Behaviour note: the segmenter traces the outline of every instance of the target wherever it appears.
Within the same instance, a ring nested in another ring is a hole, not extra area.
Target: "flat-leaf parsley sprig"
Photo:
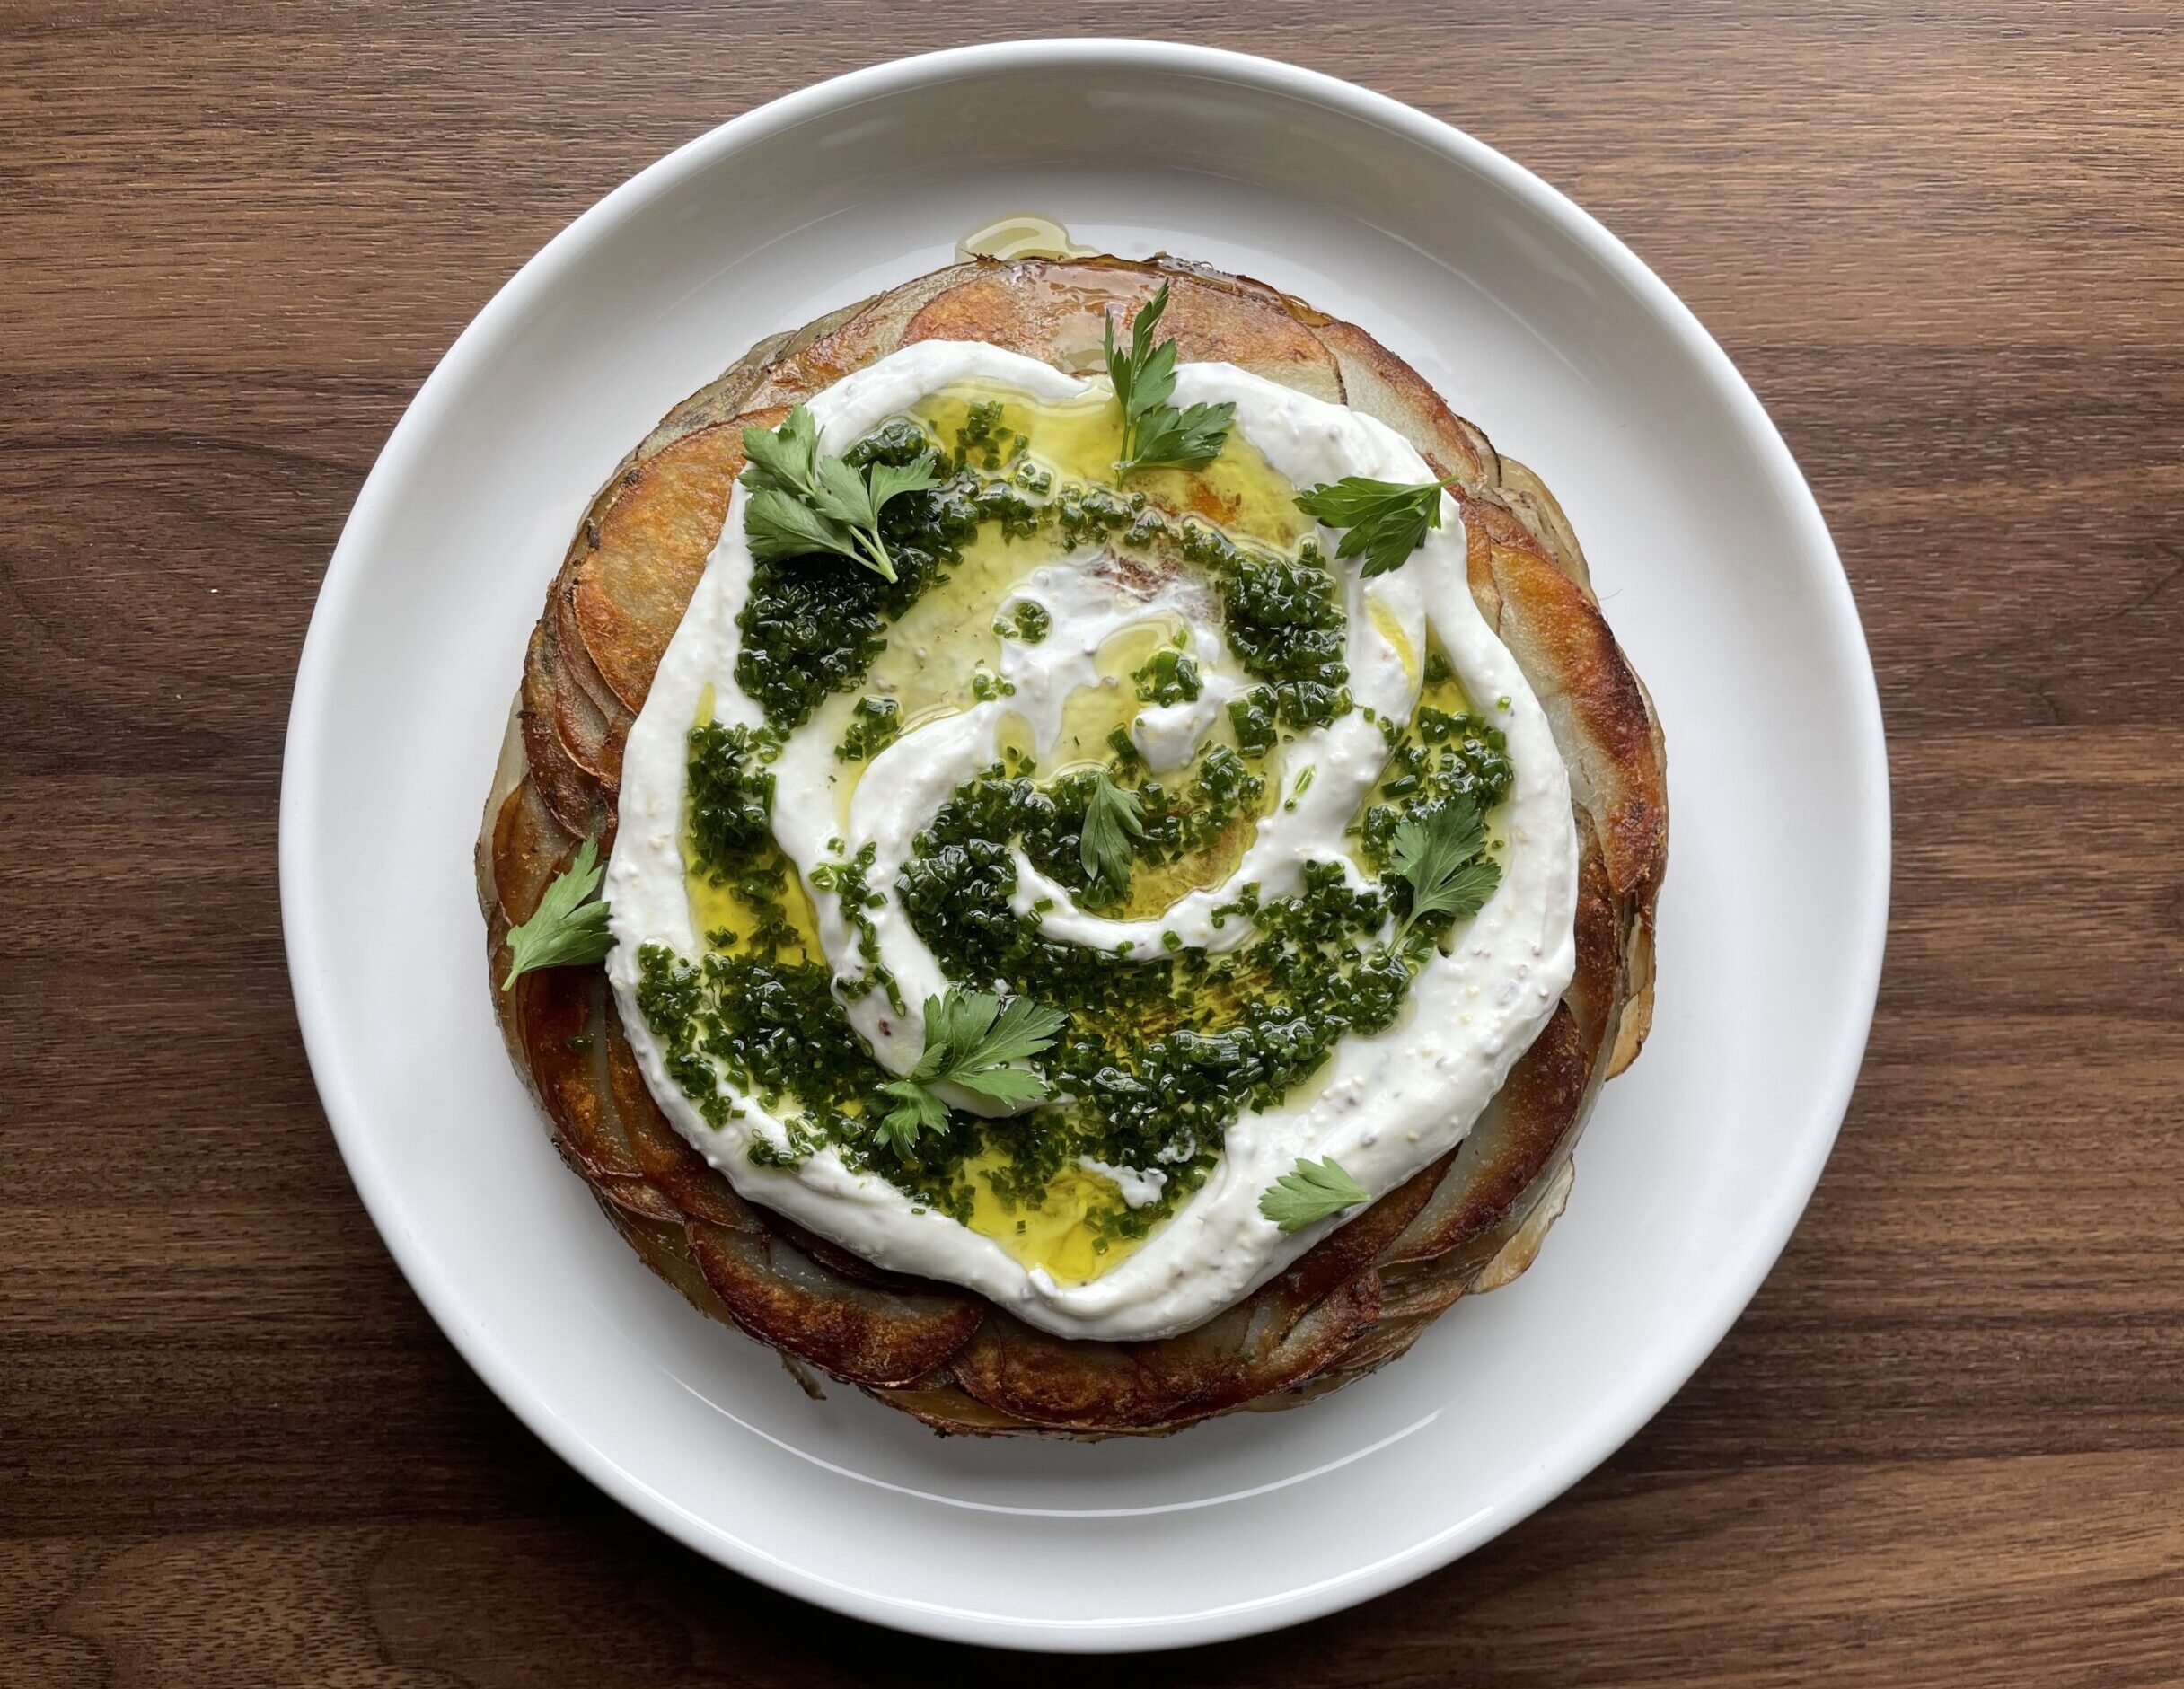
[[[1368,578],[1398,567],[1422,544],[1427,532],[1441,526],[1441,494],[1457,478],[1412,486],[1353,476],[1318,485],[1295,500],[1299,508],[1328,528],[1345,531],[1336,550],[1339,559],[1363,558],[1360,574]]]
[[[1395,831],[1390,873],[1406,881],[1411,893],[1409,910],[1396,931],[1396,944],[1400,948],[1422,918],[1440,914],[1460,919],[1476,913],[1492,895],[1501,878],[1501,865],[1484,854],[1486,842],[1485,818],[1475,798],[1459,793],[1422,814],[1407,817]]]
[[[1145,837],[1142,802],[1138,794],[1115,784],[1103,770],[1096,777],[1080,835],[1079,863],[1091,883],[1104,886],[1118,899],[1126,892],[1134,857],[1132,840]]]
[[[926,1045],[920,1060],[909,1074],[878,1088],[896,1104],[879,1122],[878,1137],[899,1150],[908,1150],[921,1131],[945,1130],[948,1106],[931,1086],[949,1083],[989,1101],[1004,1104],[1042,1101],[1050,1094],[1043,1074],[1017,1064],[1047,1050],[1066,1021],[1066,1015],[1023,997],[1007,998],[950,986],[944,996],[926,998],[923,1009]]]
[[[510,929],[507,939],[512,962],[500,989],[507,991],[520,975],[539,968],[593,963],[604,959],[615,942],[608,930],[609,903],[594,896],[603,875],[594,840],[585,839],[568,868],[549,884],[530,919]]]
[[[901,494],[929,489],[938,484],[938,458],[930,452],[903,466],[875,462],[859,471],[841,457],[820,453],[817,427],[806,407],[798,403],[775,430],[746,427],[742,435],[747,462],[741,479],[746,494],[745,530],[753,557],[764,562],[817,553],[847,556],[892,583],[897,577],[877,526],[882,509]]]
[[[1296,1231],[1369,1200],[1369,1193],[1331,1156],[1316,1164],[1300,1157],[1292,1171],[1281,1176],[1260,1198],[1259,1211],[1285,1233]]]
[[[1196,403],[1180,410],[1167,402],[1175,387],[1176,343],[1172,338],[1155,345],[1152,336],[1168,303],[1169,286],[1164,281],[1134,317],[1128,349],[1118,347],[1113,313],[1104,313],[1105,363],[1124,423],[1122,453],[1114,466],[1118,478],[1139,467],[1198,467],[1211,462],[1221,451],[1236,414],[1233,402]]]

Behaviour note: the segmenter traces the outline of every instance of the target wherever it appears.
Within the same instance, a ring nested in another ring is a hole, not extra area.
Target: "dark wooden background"
[[[9,1685],[806,1685],[907,1681],[1249,1684],[2154,1684],[2184,1681],[2184,91],[2174,6],[1450,3],[751,4],[170,5],[0,0],[0,822],[11,849],[0,1011],[0,1680]],[[1036,1662],[901,1640],[772,1597],[652,1535],[565,1470],[472,1378],[401,1281],[343,1175],[298,1047],[281,952],[275,874],[277,762],[295,661],[326,557],[373,457],[421,378],[500,280],[594,197],[692,134],[804,83],[882,57],[993,35],[1091,31],[1211,40],[1346,75],[1463,125],[1576,195],[1688,299],[1754,382],[1818,488],[1865,613],[1891,736],[1898,847],[1889,959],[1864,1079],[1810,1214],[1745,1319],[1676,1403],[1595,1477],[1494,1545],[1405,1591],[1287,1634],[1139,1663]]]

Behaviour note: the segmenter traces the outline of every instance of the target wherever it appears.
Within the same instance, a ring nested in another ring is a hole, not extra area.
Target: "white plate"
[[[1885,761],[1874,682],[1847,585],[1807,486],[1754,396],[1688,311],[1627,251],[1572,204],[1487,147],[1386,98],[1283,65],[1173,45],[1086,40],[966,48],[830,81],[733,121],[641,173],[564,231],[491,301],[422,388],[365,484],[329,569],[301,663],[283,771],[281,893],[297,1010],[326,1110],[365,1202],[418,1295],[489,1386],[562,1456],[637,1512],[731,1568],[846,1613],[932,1634],[1060,1650],[1202,1642],[1301,1620],[1385,1591],[1485,1542],[1588,1472],[1653,1413],[1710,1352],[1774,1261],[1816,1182],[1854,1079],[1877,988],[1889,873]],[[1608,1088],[1580,1150],[1574,1198],[1532,1271],[1511,1289],[1458,1306],[1397,1366],[1300,1412],[1240,1415],[1151,1443],[942,1440],[843,1386],[813,1405],[766,1351],[700,1316],[642,1267],[559,1160],[500,1043],[488,998],[470,854],[526,634],[580,512],[618,458],[662,413],[766,334],[947,261],[963,231],[1025,207],[1056,215],[1082,240],[1125,256],[1170,251],[1263,278],[1369,329],[1555,488],[1584,542],[1615,628],[1655,694],[1670,747],[1673,866],[1660,914],[1659,1017],[1642,1060]]]

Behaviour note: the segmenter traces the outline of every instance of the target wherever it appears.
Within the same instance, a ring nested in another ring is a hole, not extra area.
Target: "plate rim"
[[[1186,43],[1092,36],[991,42],[951,48],[863,67],[797,89],[700,134],[621,182],[558,232],[492,295],[434,366],[392,430],[357,497],[321,579],[299,658],[283,747],[278,817],[278,885],[285,948],[299,1030],[321,1105],[351,1181],[402,1276],[459,1354],[506,1408],[573,1469],[649,1524],[718,1563],[777,1590],[861,1620],[939,1639],[1041,1651],[1103,1652],[1194,1645],[1255,1634],[1329,1614],[1396,1588],[1482,1546],[1588,1475],[1653,1418],[1695,1374],[1745,1311],[1801,1218],[1836,1140],[1858,1078],[1878,997],[1889,919],[1892,821],[1886,743],[1874,669],[1848,579],[1810,485],[1750,385],[1688,306],[1615,234],[1561,191],[1475,136],[1401,101],[1331,75],[1246,53]],[[1409,1548],[1315,1584],[1182,1615],[1102,1621],[1023,1618],[938,1605],[841,1585],[697,1517],[556,1416],[531,1389],[520,1358],[461,1316],[454,1283],[436,1277],[419,1240],[403,1227],[400,1195],[371,1149],[369,1116],[354,1091],[335,1018],[319,993],[330,950],[306,916],[313,880],[306,820],[327,773],[311,757],[331,708],[331,655],[369,578],[367,541],[454,388],[575,252],[653,198],[774,132],[935,80],[1060,66],[1081,71],[1143,67],[1189,75],[1325,107],[1388,130],[1484,178],[1581,246],[1660,321],[1759,458],[1824,607],[1819,626],[1852,686],[1864,826],[1858,845],[1864,893],[1849,993],[1811,1113],[1829,1123],[1808,1136],[1801,1158],[1786,1166],[1740,1256],[1724,1263],[1723,1316],[1691,1325],[1616,1412],[1595,1425],[1575,1463],[1535,1473],[1491,1519],[1461,1519]]]

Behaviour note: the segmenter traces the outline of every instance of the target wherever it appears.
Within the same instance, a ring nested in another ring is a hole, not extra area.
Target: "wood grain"
[[[1753,380],[1819,491],[1864,611],[1891,731],[1898,845],[1890,955],[1865,1078],[1813,1210],[1747,1317],[1667,1412],[1572,1496],[1466,1561],[1367,1607],[1285,1635],[1133,1665],[1144,1681],[1201,1684],[2167,1684],[2184,1672],[2184,37],[2169,5],[1473,4],[990,5],[108,4],[4,0],[0,42],[0,823],[15,842],[0,1055],[9,1155],[0,1186],[0,1679],[13,1685],[1015,1683],[1025,1662],[902,1641],[813,1612],[718,1571],[627,1518],[543,1452],[456,1359],[394,1272],[334,1157],[296,1042],[278,940],[274,814],[284,711],[315,586],[350,499],[410,393],[490,290],[580,207],[650,159],[736,110],[860,62],[995,33],[1106,31],[1211,40],[1344,74],[1462,124],[1578,196],[1689,300]],[[1114,1665],[1040,1663],[1044,1682],[1106,1681]]]

